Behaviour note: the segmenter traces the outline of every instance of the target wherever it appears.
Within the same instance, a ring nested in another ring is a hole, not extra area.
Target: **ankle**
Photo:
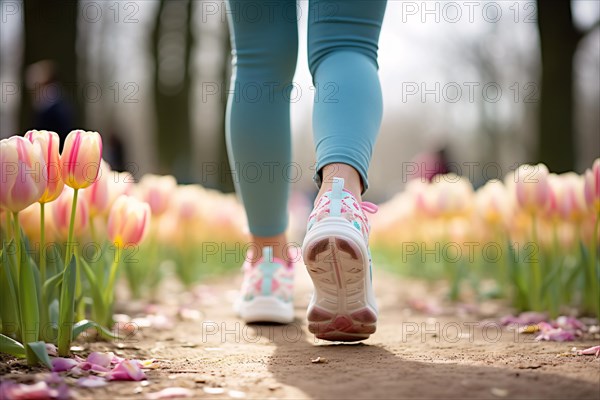
[[[315,200],[315,206],[323,194],[331,190],[333,182],[333,177],[344,178],[344,188],[354,196],[358,202],[362,201],[362,182],[359,174],[354,168],[346,164],[338,163],[325,165],[322,170],[322,184],[318,194]]]
[[[251,236],[251,238],[249,254],[245,257],[253,264],[256,264],[263,256],[263,248],[267,247],[271,247],[273,257],[283,260],[288,261],[288,255],[286,254],[287,246],[287,239],[284,233],[276,236],[266,237]]]

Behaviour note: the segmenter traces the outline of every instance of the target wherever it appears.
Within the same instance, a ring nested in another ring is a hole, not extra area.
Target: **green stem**
[[[40,277],[42,289],[46,280],[46,255],[45,232],[45,203],[40,203]]]
[[[13,212],[14,230],[14,234],[16,250],[16,280],[18,285],[20,274],[20,270],[22,254],[21,241],[21,237],[20,232],[21,232],[19,219],[18,212]]]
[[[14,239],[13,230],[12,228],[11,215],[9,212],[6,212],[5,214],[7,230],[7,236],[8,238],[7,243],[12,239]]]
[[[540,264],[538,259],[539,255],[539,247],[537,235],[537,223],[536,216],[534,213],[532,216],[532,241],[536,251],[534,258],[532,261],[532,277],[531,288],[532,294],[531,298],[532,300],[530,305],[534,311],[541,311],[541,295],[542,297],[541,288],[541,271]]]
[[[21,325],[21,331],[23,344],[25,348],[27,361],[28,365],[36,365],[37,357],[31,348],[27,345],[29,341],[28,338],[28,330],[31,326],[27,326],[29,322],[25,320],[28,315],[26,312],[23,304],[19,302],[20,311],[21,315],[20,319]],[[21,285],[25,282],[21,282],[21,270],[26,265],[22,265],[22,256],[21,235],[20,221],[19,220],[18,212],[13,212],[15,239],[17,258],[17,279],[20,296],[22,288]],[[38,333],[34,333],[36,339],[37,339]]]
[[[74,189],[73,199],[72,203],[70,219],[69,231],[68,236],[68,240],[65,253],[65,262],[67,266],[73,254],[73,248],[72,244],[74,232],[74,225],[76,213],[76,209],[78,194],[78,189]]]
[[[109,278],[105,291],[104,295],[106,304],[112,305],[112,302],[114,298],[114,287],[118,268],[119,260],[119,254],[117,253],[114,259],[110,269]]]
[[[39,264],[40,268],[41,298],[46,300],[45,287],[45,283],[47,278],[46,257],[45,227],[45,203],[39,203],[40,205],[40,260]],[[46,337],[46,332],[49,327],[48,307],[42,299],[40,312],[40,340],[49,341],[50,338]]]
[[[554,285],[550,284],[548,286],[553,286],[553,293],[548,297],[552,318],[556,318],[559,313],[560,306],[564,304],[564,290],[560,290],[563,284],[562,278],[563,274],[562,268],[563,264],[563,260],[561,257],[561,250],[559,246],[557,223],[554,219],[552,223],[553,229],[553,242],[552,259],[556,266],[557,270],[554,280]]]
[[[597,213],[594,228],[592,235],[592,241],[590,251],[590,261],[588,265],[588,271],[590,283],[589,305],[590,309],[598,319],[600,316],[600,305],[597,297],[600,295],[600,276],[598,276],[597,267],[597,263],[598,237],[600,225],[600,209]]]

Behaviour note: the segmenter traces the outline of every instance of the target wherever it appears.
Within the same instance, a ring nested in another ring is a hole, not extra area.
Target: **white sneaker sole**
[[[293,322],[294,318],[294,311],[292,302],[285,302],[273,296],[258,296],[253,299],[248,301],[243,300],[235,307],[238,314],[246,323],[266,322],[287,324]]]
[[[371,285],[370,276],[368,249],[360,232],[351,226],[343,217],[329,217],[307,233],[303,245],[303,257],[315,287],[313,298],[307,312],[310,332],[314,333],[317,338],[334,341],[357,341],[366,339],[376,330],[377,312],[368,302],[367,285]]]

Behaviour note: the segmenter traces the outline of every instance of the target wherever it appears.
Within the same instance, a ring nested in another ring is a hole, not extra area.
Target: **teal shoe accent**
[[[273,261],[272,247],[264,247],[263,250],[263,261],[258,266],[262,274],[261,293],[264,296],[270,296],[272,293],[272,282],[275,271],[282,266]]]
[[[341,211],[343,195],[344,182],[343,178],[334,177],[333,180],[332,189],[330,195],[330,216],[337,217],[341,216]]]

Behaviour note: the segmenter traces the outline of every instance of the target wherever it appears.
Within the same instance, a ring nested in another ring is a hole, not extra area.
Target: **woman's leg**
[[[377,55],[379,35],[386,5],[386,1],[311,0],[309,14],[308,47],[309,64],[316,90],[313,119],[313,126],[317,160],[317,173],[314,178],[321,187],[319,195],[331,189],[333,176],[344,178],[346,188],[352,192],[359,201],[362,193],[368,188],[367,173],[375,141],[379,131],[382,115],[382,96],[378,73]]]
[[[244,205],[247,215],[250,232],[257,251],[256,260],[261,256],[262,247],[272,245],[274,257],[284,258],[281,251],[285,243],[285,232],[287,225],[287,207],[289,183],[285,178],[285,171],[291,160],[290,101],[291,84],[296,66],[298,41],[296,7],[295,0],[277,2],[258,0],[247,1],[229,0],[228,5],[228,15],[232,41],[234,67],[227,107],[226,124],[227,143],[230,162],[235,173],[234,179],[237,191]]]
[[[382,118],[382,96],[377,70],[377,45],[386,2],[366,1],[311,0],[309,15],[309,64],[316,90],[313,125],[317,156],[317,173],[314,178],[322,186],[309,219],[303,246],[303,258],[316,289],[307,310],[308,328],[318,338],[328,340],[354,341],[367,339],[375,331],[378,311],[372,285],[371,260],[368,244],[369,226],[365,212],[377,211],[374,205],[360,202],[360,196],[368,186],[367,173],[372,151]]]

